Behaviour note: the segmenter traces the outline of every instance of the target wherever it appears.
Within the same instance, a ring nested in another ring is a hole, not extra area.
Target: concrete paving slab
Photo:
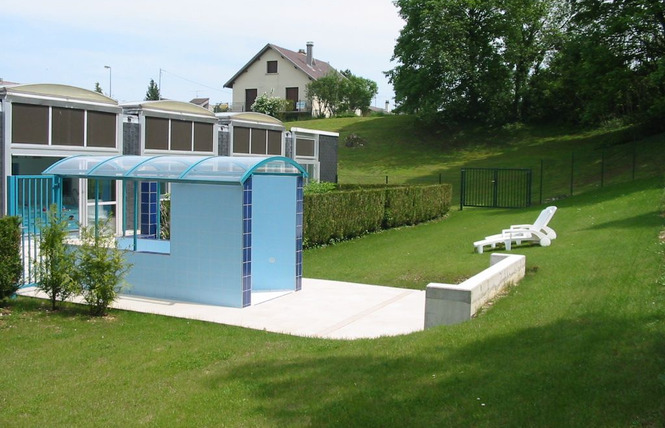
[[[154,299],[136,296],[121,295],[112,306],[119,309],[212,322],[292,335],[336,339],[357,339],[399,335],[424,330],[425,291],[327,280],[303,278],[302,291],[294,292],[252,293],[253,306],[241,309],[206,305],[193,303]],[[18,290],[21,295],[45,298],[43,294],[32,286]]]

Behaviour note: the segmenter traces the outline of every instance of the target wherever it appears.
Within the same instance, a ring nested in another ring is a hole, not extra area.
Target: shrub
[[[313,246],[355,237],[384,228],[388,228],[414,224],[430,220],[445,215],[449,209],[452,195],[450,184],[440,185],[399,187],[387,187],[325,193],[310,193],[305,195],[304,206],[304,246]]]
[[[114,301],[124,285],[124,278],[131,266],[126,263],[123,251],[118,249],[113,230],[108,226],[111,219],[99,223],[97,229],[93,226],[82,228],[82,243],[78,250],[78,256],[77,281],[84,298],[90,309],[92,315],[101,316],[106,314],[109,306]]]
[[[303,189],[305,195],[310,194],[315,194],[326,193],[337,190],[337,186],[335,183],[327,182],[322,182],[310,181]]]
[[[20,225],[21,221],[19,217],[11,216],[0,218],[0,301],[12,296],[19,288],[21,276],[23,268],[21,260],[20,249],[20,242],[21,238]]]
[[[58,301],[63,301],[76,292],[76,285],[74,281],[75,261],[75,254],[67,248],[65,241],[67,234],[68,221],[60,216],[54,204],[48,211],[46,224],[40,224],[39,256],[35,261],[35,265],[37,288],[44,292],[51,302],[51,306],[54,311]]]

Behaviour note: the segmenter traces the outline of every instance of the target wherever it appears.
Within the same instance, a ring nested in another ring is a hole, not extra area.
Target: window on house
[[[262,129],[251,129],[251,154],[265,155],[267,153],[266,142],[266,135],[267,131]]]
[[[267,73],[270,74],[274,74],[278,73],[278,61],[274,60],[275,61],[267,61]]]
[[[250,128],[238,127],[237,126],[233,128],[233,153],[249,154],[250,144]]]
[[[282,148],[281,141],[282,133],[279,131],[268,130],[268,149],[267,154],[272,155],[281,155]]]
[[[12,103],[12,143],[42,144],[48,144],[49,107],[24,104]]]

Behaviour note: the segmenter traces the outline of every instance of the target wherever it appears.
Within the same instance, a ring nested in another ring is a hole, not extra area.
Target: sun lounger
[[[483,253],[484,246],[489,246],[494,249],[499,244],[503,244],[507,251],[511,250],[513,241],[517,245],[527,242],[536,242],[543,246],[549,246],[552,240],[557,238],[556,232],[547,225],[552,218],[557,209],[557,206],[550,206],[543,210],[533,224],[527,224],[511,225],[509,229],[504,229],[501,234],[487,236],[482,240],[474,242],[474,247],[478,253]]]

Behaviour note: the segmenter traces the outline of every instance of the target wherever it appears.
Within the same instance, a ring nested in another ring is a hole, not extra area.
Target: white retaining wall
[[[425,328],[441,325],[447,325],[459,323],[470,319],[485,303],[491,299],[507,285],[519,282],[525,276],[526,262],[526,257],[522,255],[509,254],[492,254],[490,260],[490,267],[469,279],[458,285],[451,284],[429,283],[426,290],[425,317]]]

